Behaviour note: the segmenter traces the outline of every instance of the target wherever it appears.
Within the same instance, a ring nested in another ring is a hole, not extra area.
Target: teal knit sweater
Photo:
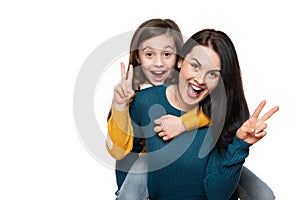
[[[211,145],[211,135],[209,126],[194,131],[186,132],[168,142],[163,141],[153,130],[154,126],[153,120],[158,118],[163,115],[168,114],[180,116],[184,113],[171,106],[166,97],[166,86],[158,86],[142,90],[137,93],[130,107],[130,111],[135,135],[135,146],[133,150],[141,148],[138,145],[141,138],[146,138],[146,146],[148,166],[148,182],[149,198],[152,200],[194,200],[204,199],[221,200],[231,199],[230,198],[235,190],[239,180],[242,166],[248,154],[250,145],[247,143],[235,137],[232,143],[228,145],[228,150],[221,155],[219,153],[215,147]]]

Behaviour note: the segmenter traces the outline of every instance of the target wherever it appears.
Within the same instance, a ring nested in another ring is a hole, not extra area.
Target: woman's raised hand
[[[261,139],[267,134],[266,130],[267,126],[266,121],[268,119],[275,113],[279,110],[279,107],[277,106],[274,107],[266,113],[264,114],[262,118],[258,118],[260,114],[266,103],[266,101],[262,101],[259,105],[255,110],[253,114],[238,130],[236,134],[237,137],[242,140],[250,144],[254,144]]]
[[[133,70],[133,69],[132,65],[130,65],[127,73],[126,74],[125,67],[125,66],[123,62],[120,63],[121,67],[121,73],[122,79],[121,77],[121,82],[114,87],[114,92],[113,107],[118,110],[123,110],[128,106],[129,102],[130,99],[134,96],[134,92],[132,88]]]

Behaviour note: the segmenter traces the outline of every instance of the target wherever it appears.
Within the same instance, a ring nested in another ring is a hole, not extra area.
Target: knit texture
[[[183,113],[172,106],[168,101],[166,97],[166,87],[163,85],[145,89],[137,93],[130,107],[130,113],[132,120],[135,137],[133,151],[136,152],[140,151],[139,144],[142,139],[146,137],[146,147],[149,172],[148,175],[148,189],[151,200],[162,199],[162,200],[175,199],[185,200],[194,199],[208,199],[219,200],[230,199],[237,199],[236,195],[233,195],[239,180],[242,166],[248,154],[250,145],[236,137],[229,146],[227,151],[220,155],[215,147],[209,148],[213,144],[209,144],[207,139],[211,135],[209,127],[200,128],[196,130],[183,133],[179,136],[170,141],[165,142],[153,131],[154,125],[153,121],[163,115],[168,114],[177,116],[181,116]],[[118,170],[116,171],[118,186],[120,187],[126,176],[126,170],[128,170],[136,158],[136,154],[130,154],[123,159],[117,162]],[[200,149],[210,150],[200,154],[205,156],[199,157],[200,153]]]

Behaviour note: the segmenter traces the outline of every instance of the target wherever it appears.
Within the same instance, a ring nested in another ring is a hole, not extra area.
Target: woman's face
[[[217,85],[220,78],[221,63],[219,55],[215,51],[208,47],[198,45],[193,47],[192,51],[187,55],[185,59],[178,62],[178,63],[181,68],[179,76],[178,90],[182,100],[188,105],[196,105],[206,97]]]
[[[140,46],[138,52],[139,58],[136,59],[142,64],[142,69],[148,80],[152,85],[159,85],[164,84],[165,81],[171,73],[175,65],[176,59],[176,47],[173,38],[167,34],[163,34],[149,39],[144,41]]]

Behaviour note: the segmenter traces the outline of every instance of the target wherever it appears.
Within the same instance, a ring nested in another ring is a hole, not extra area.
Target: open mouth
[[[165,75],[167,71],[151,71],[152,74],[155,80],[160,81],[161,81],[162,78],[164,78],[164,74]]]
[[[188,90],[187,92],[189,97],[194,98],[198,98],[203,90],[202,88],[197,86],[190,83],[188,83]]]

